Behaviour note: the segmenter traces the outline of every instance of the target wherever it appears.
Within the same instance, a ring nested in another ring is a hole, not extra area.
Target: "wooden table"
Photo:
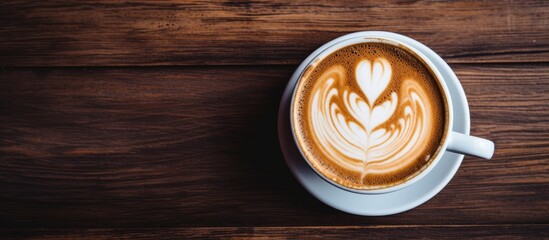
[[[547,239],[549,231],[549,1],[467,1],[445,2],[417,1],[279,2],[257,1],[220,2],[190,1],[1,1],[0,8],[0,230],[2,238],[60,239],[67,238],[103,239],[114,237],[132,239],[215,237],[346,238],[358,237],[501,238]],[[452,67],[461,81],[469,100],[473,134],[493,140],[497,147],[492,162],[466,157],[460,169],[448,186],[430,201],[408,212],[386,217],[361,217],[340,212],[323,204],[305,191],[290,173],[280,152],[276,129],[277,107],[284,87],[299,62],[323,43],[346,33],[365,30],[382,30],[398,32],[419,40],[440,54]]]

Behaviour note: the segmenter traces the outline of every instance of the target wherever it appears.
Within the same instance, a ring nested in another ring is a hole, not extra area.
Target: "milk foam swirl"
[[[346,69],[340,65],[334,65],[321,75],[319,79],[320,83],[313,90],[309,116],[308,120],[311,124],[313,136],[321,146],[321,151],[335,163],[342,168],[361,173],[362,178],[370,173],[381,174],[397,171],[415,161],[426,148],[425,141],[433,132],[432,125],[432,104],[427,101],[428,95],[421,85],[412,79],[402,80],[399,92],[388,89],[392,79],[392,71],[390,62],[383,58],[378,58],[373,61],[363,59],[356,65],[355,76],[359,89],[353,90],[345,83],[348,81]],[[424,156],[425,160],[429,160],[429,156]],[[385,96],[380,103],[380,96]]]

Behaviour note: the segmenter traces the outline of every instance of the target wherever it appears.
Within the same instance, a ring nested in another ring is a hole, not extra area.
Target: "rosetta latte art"
[[[337,65],[331,67],[318,79],[320,83],[312,91],[313,96],[310,107],[309,121],[315,139],[321,146],[321,151],[335,163],[342,168],[361,173],[362,179],[368,174],[384,174],[396,171],[418,159],[426,148],[425,141],[432,133],[432,127],[431,104],[423,99],[428,99],[427,94],[420,84],[412,79],[401,81],[398,93],[388,88],[392,79],[392,70],[389,61],[383,58],[378,58],[373,61],[362,60],[356,65],[355,76],[357,83],[358,89],[354,90],[346,85],[347,75],[345,68]],[[422,156],[426,162],[430,156]],[[380,100],[381,95],[385,97]]]

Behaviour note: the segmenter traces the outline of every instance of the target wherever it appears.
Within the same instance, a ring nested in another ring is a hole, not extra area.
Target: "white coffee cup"
[[[300,148],[295,134],[293,114],[290,114],[290,125],[293,138],[302,156],[312,169],[321,177],[326,181],[338,187],[348,191],[364,194],[379,194],[391,192],[404,188],[416,182],[429,173],[438,163],[446,151],[489,159],[493,156],[494,150],[494,143],[489,140],[452,131],[451,126],[453,126],[454,117],[452,99],[450,93],[442,75],[435,65],[420,51],[409,45],[394,38],[394,36],[401,36],[395,33],[378,31],[374,32],[364,32],[349,34],[350,38],[345,38],[341,37],[321,47],[314,52],[302,63],[306,67],[299,67],[294,76],[298,74],[300,79],[305,69],[310,65],[324,58],[337,50],[350,45],[367,42],[375,42],[393,45],[406,50],[410,53],[414,55],[428,67],[435,76],[438,82],[446,103],[446,111],[447,117],[446,122],[447,126],[443,135],[443,139],[439,142],[440,149],[432,159],[430,164],[419,174],[408,180],[397,185],[385,188],[372,190],[361,190],[349,188],[341,185],[328,178],[314,168]],[[299,82],[294,89],[291,102],[294,102],[296,90]],[[304,69],[298,73],[299,69]]]

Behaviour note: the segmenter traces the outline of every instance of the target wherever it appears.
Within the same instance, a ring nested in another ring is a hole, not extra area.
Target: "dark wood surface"
[[[425,238],[547,238],[549,234],[549,6],[548,1],[487,1],[427,2],[423,1],[371,2],[255,2],[144,1],[124,2],[11,1],[0,3],[0,233],[3,238],[53,239],[246,238],[301,238],[398,237]],[[497,147],[491,162],[467,157],[449,185],[430,201],[408,212],[386,217],[361,217],[339,212],[319,202],[299,185],[286,166],[279,148],[276,130],[277,109],[283,88],[300,61],[321,44],[340,35],[358,30],[384,30],[400,32],[424,42],[448,61],[460,79],[468,98],[471,114],[472,134],[493,140]]]
[[[283,227],[197,227],[175,228],[139,229],[89,229],[84,231],[70,229],[56,230],[52,229],[27,232],[16,230],[5,231],[4,239],[18,239],[22,236],[29,239],[55,240],[64,239],[171,239],[244,239],[250,238],[257,239],[374,239],[386,239],[388,235],[396,238],[417,239],[476,239],[480,240],[491,239],[542,239],[547,238],[547,225],[467,225],[463,226],[457,225],[431,225],[388,226],[359,226]],[[524,238],[526,230],[528,237]]]
[[[3,39],[0,43],[0,61],[9,66],[88,66],[187,65],[221,64],[225,65],[272,64],[296,64],[320,45],[345,33],[368,30],[382,30],[402,33],[423,42],[451,62],[531,62],[546,61],[549,57],[549,3],[545,1],[461,1],[449,2],[427,1],[306,1],[132,1],[79,1],[73,4],[63,1],[6,1],[2,4],[0,22],[5,23],[0,30]]]

